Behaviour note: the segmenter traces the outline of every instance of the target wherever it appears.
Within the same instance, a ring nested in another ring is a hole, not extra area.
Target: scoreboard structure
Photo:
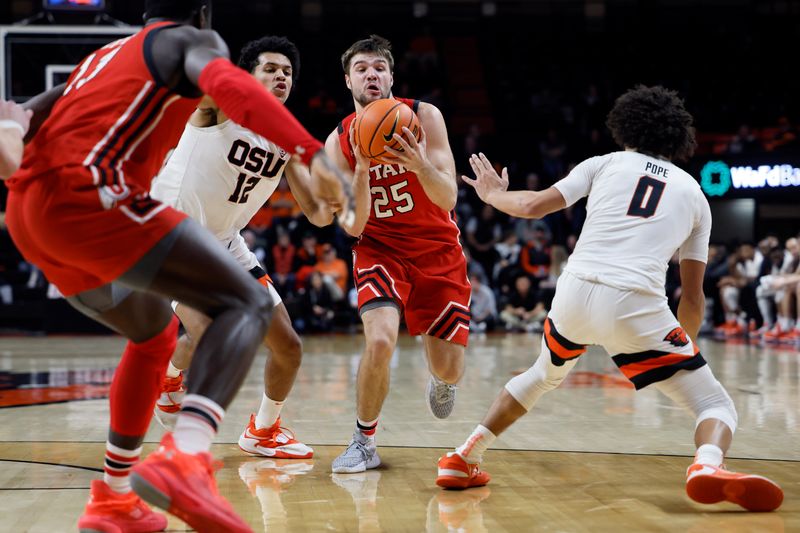
[[[41,92],[65,81],[78,63],[90,53],[108,43],[135,33],[140,30],[141,26],[102,26],[92,25],[70,26],[48,25],[34,26],[18,25],[16,26],[0,26],[0,98],[22,102]]]

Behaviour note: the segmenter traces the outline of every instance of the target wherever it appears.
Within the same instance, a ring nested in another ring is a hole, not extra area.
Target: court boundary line
[[[593,454],[652,457],[679,457],[683,458],[694,457],[693,455],[654,453],[635,453],[575,450],[553,450],[531,449],[497,448],[492,448],[488,451],[523,452],[558,453]],[[5,444],[28,444],[32,443],[53,444],[105,444],[105,441],[0,441],[0,445]],[[800,459],[782,459],[726,456],[725,459],[749,461],[758,461],[781,462],[800,463]],[[0,458],[0,461],[19,462],[38,464],[47,464],[57,466],[67,466],[85,469],[103,473],[103,470],[89,467],[83,467],[72,465],[63,465],[55,463]],[[393,448],[400,449],[436,450],[453,450],[454,448],[448,447],[426,446],[382,446],[381,449],[389,449]],[[343,447],[346,445],[332,444],[321,444],[309,443],[310,446],[324,447]],[[220,442],[213,445],[235,445],[235,442]],[[158,445],[157,441],[142,443]],[[242,455],[242,457],[259,457]]]

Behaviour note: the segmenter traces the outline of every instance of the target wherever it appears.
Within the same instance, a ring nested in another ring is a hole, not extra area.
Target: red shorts
[[[359,313],[373,306],[379,306],[383,302],[392,302],[400,308],[411,335],[425,334],[466,346],[469,334],[471,285],[468,280],[466,260],[460,246],[446,247],[446,251],[428,254],[410,261],[382,251],[373,243],[365,245],[363,241],[353,246],[354,278],[358,294]]]
[[[130,194],[112,206],[105,206],[101,200],[100,189],[91,185],[91,176],[84,169],[62,169],[55,173],[40,177],[11,190],[8,197],[6,221],[15,244],[26,259],[39,267],[50,282],[54,283],[66,297],[104,285],[118,278],[132,267],[157,243],[187,216],[151,198],[142,189],[132,185]]]

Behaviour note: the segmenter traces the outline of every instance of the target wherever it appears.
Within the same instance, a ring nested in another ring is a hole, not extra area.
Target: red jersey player
[[[230,64],[226,44],[208,26],[210,6],[208,0],[147,0],[144,30],[94,51],[72,73],[61,96],[29,146],[21,170],[9,180],[7,222],[12,238],[26,258],[37,265],[77,309],[129,338],[111,387],[111,418],[103,481],[92,482],[92,496],[78,525],[81,531],[160,531],[167,525],[164,517],[152,512],[130,489],[202,531],[251,531],[216,490],[209,448],[216,429],[249,368],[271,319],[272,298],[203,227],[179,212],[150,198],[147,192],[168,148],[173,147],[203,93],[209,95],[230,119],[270,139],[309,165],[320,195],[332,206],[342,201],[342,174],[328,161],[319,142],[309,135],[283,105],[248,73]],[[137,466],[141,446],[169,359],[175,349],[177,326],[169,300],[182,302],[213,319],[196,348],[192,380],[173,434],[166,434],[158,450]],[[33,102],[46,104],[52,101],[44,96]]]
[[[341,57],[346,83],[353,96],[356,112],[347,117],[327,139],[325,149],[342,170],[355,169],[353,190],[356,197],[355,221],[351,229],[353,235],[361,237],[353,249],[355,282],[357,287],[359,311],[364,325],[366,348],[359,365],[357,381],[357,425],[352,442],[333,463],[333,471],[339,473],[360,472],[380,465],[374,437],[381,408],[388,391],[390,359],[395,347],[402,312],[411,335],[422,334],[431,372],[427,393],[429,407],[436,418],[446,418],[453,409],[456,384],[463,372],[464,349],[468,339],[470,286],[467,278],[466,263],[459,241],[459,232],[451,212],[455,205],[457,192],[455,166],[442,114],[434,105],[400,98],[417,113],[423,131],[419,143],[406,128],[405,138],[397,137],[404,151],[389,150],[394,157],[391,164],[381,164],[362,157],[352,141],[351,126],[356,115],[373,100],[391,97],[393,60],[389,41],[374,35],[352,45]]]

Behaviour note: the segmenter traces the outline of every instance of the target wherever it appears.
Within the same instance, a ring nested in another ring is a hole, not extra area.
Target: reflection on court
[[[258,357],[242,391],[229,410],[213,452],[224,464],[217,474],[220,489],[256,531],[620,531],[790,531],[800,529],[800,400],[797,351],[701,341],[701,350],[737,405],[741,422],[727,463],[730,468],[767,475],[783,486],[786,498],[779,513],[749,514],[728,503],[702,507],[688,500],[682,489],[692,450],[692,419],[653,390],[634,392],[607,356],[592,348],[561,388],[545,396],[537,407],[497,441],[499,450],[489,450],[484,467],[494,478],[488,487],[459,492],[441,491],[433,483],[437,458],[447,449],[460,443],[480,419],[502,385],[517,372],[526,369],[538,352],[539,336],[528,335],[474,337],[468,350],[468,367],[452,418],[441,422],[432,418],[424,405],[427,370],[419,341],[402,336],[393,362],[391,390],[379,425],[378,444],[385,467],[355,475],[331,475],[330,462],[347,445],[354,422],[354,382],[362,340],[358,337],[340,336],[305,339],[305,356],[298,380],[284,410],[283,421],[316,450],[314,460],[294,461],[249,457],[234,444],[260,398],[264,354]],[[105,387],[124,343],[115,337],[0,338],[0,404],[26,390],[28,405],[0,409],[0,531],[71,531],[87,498],[89,481],[100,476],[108,412],[106,400],[62,398],[51,404],[37,401],[64,387]],[[145,452],[151,450],[163,432],[154,423],[148,434]],[[170,531],[186,531],[184,523],[170,518]]]

